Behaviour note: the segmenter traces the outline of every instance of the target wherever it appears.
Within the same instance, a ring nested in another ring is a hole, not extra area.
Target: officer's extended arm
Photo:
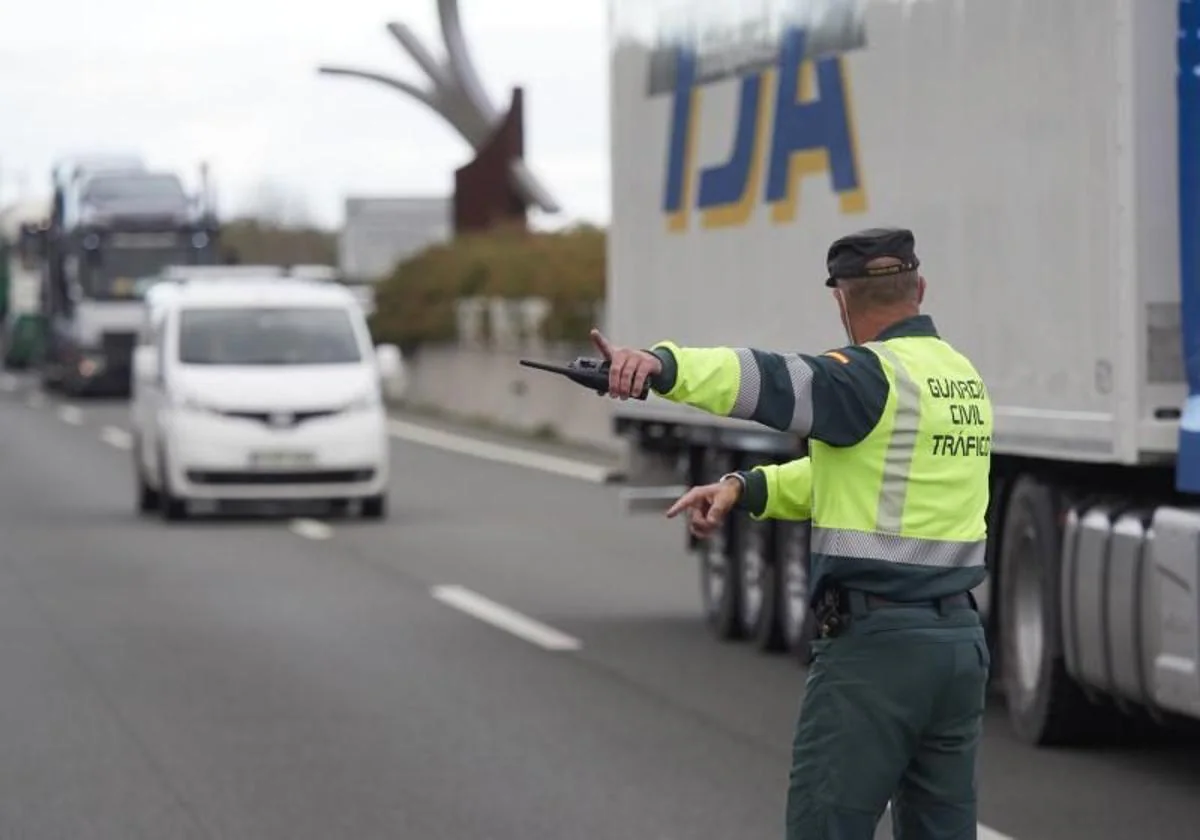
[[[768,519],[802,521],[812,519],[812,467],[810,458],[804,457],[787,463],[758,466],[750,470],[739,473],[745,483],[745,489],[738,503],[738,508],[747,511],[753,519],[759,521]]]
[[[851,446],[863,440],[880,421],[890,388],[877,356],[865,347],[851,346],[817,356],[794,353],[783,354],[748,348],[684,348],[666,340],[653,346],[650,351],[662,362],[662,370],[650,383],[654,391],[667,400],[696,407],[712,414],[750,420],[780,431],[811,437],[834,446]]]

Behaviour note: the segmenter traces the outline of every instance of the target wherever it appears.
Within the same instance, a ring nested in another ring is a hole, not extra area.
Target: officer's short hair
[[[838,278],[836,282],[839,289],[844,293],[848,307],[857,310],[888,307],[909,303],[916,303],[918,298],[919,274],[915,268],[898,273],[850,278]],[[889,268],[901,265],[901,260],[891,257],[882,257],[868,262],[867,267],[871,269]]]

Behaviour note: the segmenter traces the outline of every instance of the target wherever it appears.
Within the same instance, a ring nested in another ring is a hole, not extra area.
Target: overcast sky
[[[208,0],[198,3],[169,3],[162,0],[29,0],[12,3],[0,24],[0,202],[47,192],[51,162],[60,155],[93,151],[141,153],[154,167],[185,169],[190,179],[202,159],[210,162],[224,214],[255,206],[255,194],[263,184],[283,185],[320,223],[338,224],[345,195],[449,195],[454,170],[472,157],[465,143],[426,108],[382,87],[358,81],[316,76],[317,64],[351,64],[420,81],[423,76],[383,28],[389,20],[409,23],[437,55],[442,53],[434,0]],[[477,68],[494,102],[506,102],[511,85],[525,86],[527,161],[560,201],[567,217],[603,221],[608,217],[605,0],[460,0],[466,32]]]

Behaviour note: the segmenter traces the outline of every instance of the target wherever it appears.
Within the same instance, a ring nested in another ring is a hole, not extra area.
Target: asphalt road
[[[64,405],[5,379],[0,408],[0,840],[172,840],[176,838],[415,840],[708,840],[780,838],[790,735],[805,676],[794,663],[712,641],[698,622],[696,570],[682,555],[680,530],[654,518],[621,518],[612,487],[396,440],[391,519],[382,523],[300,517],[202,519],[175,526],[135,515],[125,405],[109,402]],[[1034,751],[1013,742],[998,709],[991,715],[981,761],[981,823],[1013,840],[1192,840],[1200,835],[1200,749],[1190,746],[1075,752]]]

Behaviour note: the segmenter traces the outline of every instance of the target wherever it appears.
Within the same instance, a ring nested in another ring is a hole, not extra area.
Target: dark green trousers
[[[883,607],[866,610],[859,601],[851,625],[838,637],[817,640],[795,735],[787,803],[786,840],[871,840],[890,800],[895,840],[975,840],[977,832],[975,770],[990,659],[979,617],[971,608],[940,612],[932,607]]]

